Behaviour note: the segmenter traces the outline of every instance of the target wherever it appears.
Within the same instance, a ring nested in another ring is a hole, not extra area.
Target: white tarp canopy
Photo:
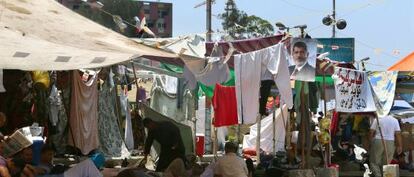
[[[177,55],[153,48],[140,44],[85,18],[65,7],[53,0],[8,0],[0,2],[0,69],[42,70],[68,70],[84,68],[95,68],[119,63],[140,56],[153,56],[163,58],[172,58],[177,57]]]
[[[206,51],[205,42],[206,42],[205,38],[205,34],[195,34],[191,35],[183,36],[171,38],[145,38],[141,39],[135,38],[134,40],[140,43],[150,46],[156,47],[173,53],[182,55],[194,58],[203,59],[204,59]]]

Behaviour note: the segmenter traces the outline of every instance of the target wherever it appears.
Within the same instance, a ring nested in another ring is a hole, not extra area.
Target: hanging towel
[[[126,145],[129,150],[132,150],[134,146],[134,142],[132,130],[131,116],[129,104],[127,95],[125,91],[124,90],[121,94],[120,99],[123,112],[125,112],[125,135],[124,133],[125,143]]]
[[[216,84],[213,98],[212,103],[213,101],[214,113],[214,120],[213,124],[217,127],[233,125],[238,124],[237,111],[237,103],[235,91],[235,87],[229,86],[222,86],[218,84]]]
[[[80,74],[77,70],[74,70],[72,76],[73,81],[72,85],[71,108],[70,119],[69,140],[69,144],[78,148],[79,148],[84,155],[88,154],[89,152],[98,148],[99,147],[98,130],[98,103],[97,74],[93,75],[86,83],[81,79]]]

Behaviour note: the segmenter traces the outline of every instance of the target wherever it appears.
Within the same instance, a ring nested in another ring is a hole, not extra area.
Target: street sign
[[[355,52],[355,42],[354,38],[316,38],[318,42],[317,47],[317,53],[321,54],[322,53],[329,52],[328,58],[335,61],[352,62],[354,62]]]

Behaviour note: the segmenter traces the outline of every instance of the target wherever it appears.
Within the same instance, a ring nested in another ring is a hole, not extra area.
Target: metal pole
[[[207,30],[206,38],[207,42],[210,42],[212,38],[211,35],[212,35],[211,24],[211,12],[212,0],[206,0],[206,32]]]
[[[335,38],[335,31],[336,25],[335,27],[336,21],[336,17],[335,4],[335,0],[333,0],[333,11],[332,15],[333,19],[335,22],[335,23],[332,27],[332,38]]]
[[[260,147],[261,131],[261,115],[259,115],[261,114],[257,115],[257,121],[256,119],[257,125],[257,130],[256,145],[256,158],[258,163],[260,163]]]
[[[272,129],[273,140],[272,138],[273,142],[272,146],[273,150],[273,155],[276,155],[276,142],[275,135],[276,137],[275,131],[276,131],[275,127],[276,129],[275,125],[276,113],[275,98],[273,101],[274,106],[273,104],[273,109],[272,113],[273,111],[272,122],[272,127],[273,131]]]
[[[215,147],[211,148],[211,129],[212,125],[211,118],[211,113],[210,98],[206,97],[205,103],[205,117],[206,117],[205,121],[206,129],[205,139],[206,145],[205,143],[206,151],[214,149],[214,148]],[[206,41],[209,42],[211,41],[211,8],[212,0],[206,0]],[[213,155],[217,153],[213,151]]]

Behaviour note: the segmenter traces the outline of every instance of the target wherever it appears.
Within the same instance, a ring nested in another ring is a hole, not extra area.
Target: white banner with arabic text
[[[335,67],[335,73],[331,76],[334,80],[335,84],[336,110],[338,112],[374,112],[376,109],[372,94],[371,88],[365,72],[344,68]]]

